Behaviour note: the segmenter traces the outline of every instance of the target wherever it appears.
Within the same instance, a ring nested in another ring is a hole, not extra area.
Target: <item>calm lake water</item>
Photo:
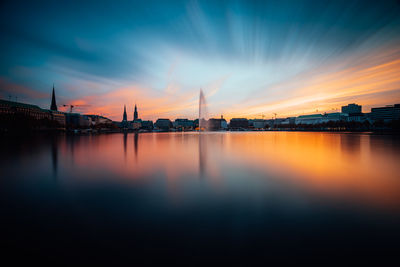
[[[191,133],[173,133],[115,134],[92,136],[42,136],[20,139],[3,138],[1,142],[0,163],[1,176],[0,183],[1,231],[3,251],[57,263],[61,261],[110,262],[152,263],[169,260],[182,261],[189,259],[195,262],[210,259],[250,262],[278,258],[282,261],[316,255],[331,258],[341,256],[362,257],[374,255],[386,260],[400,249],[400,138],[392,135],[298,132],[223,132]]]

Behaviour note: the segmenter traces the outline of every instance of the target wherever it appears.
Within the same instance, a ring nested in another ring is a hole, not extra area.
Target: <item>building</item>
[[[288,124],[287,122],[289,121],[285,118],[276,118],[274,119],[273,120],[273,126],[275,127],[279,127],[279,125],[283,125]]]
[[[52,120],[57,122],[61,126],[65,126],[66,124],[66,117],[64,113],[59,111],[54,110],[50,110],[51,118]]]
[[[146,130],[153,130],[154,126],[153,125],[153,121],[142,121],[141,124],[141,129]]]
[[[350,113],[349,115],[348,113],[347,121],[352,122],[363,122],[367,120],[368,120],[368,118],[367,114],[361,113]]]
[[[269,120],[265,120],[265,126],[266,128],[273,127],[274,123],[274,119],[267,119]]]
[[[380,120],[384,121],[399,120],[400,118],[400,104],[396,104],[394,105],[389,105],[384,107],[372,108],[371,111],[371,119],[375,121],[380,121]]]
[[[298,116],[295,120],[295,124],[306,124],[308,125],[313,124],[317,124],[322,122],[323,116],[322,114],[313,114],[309,115],[304,115]]]
[[[123,128],[128,128],[129,124],[127,120],[126,105],[124,105],[123,119],[122,120],[120,124],[120,127]]]
[[[250,128],[259,129],[264,129],[267,124],[267,121],[263,119],[250,119],[249,122],[249,126]]]
[[[138,119],[138,113],[136,104],[135,103],[134,112],[134,117],[133,121],[137,121]]]
[[[126,105],[124,105],[123,119],[122,122],[127,122],[127,116],[126,109]]]
[[[295,124],[296,117],[289,117],[280,122],[280,125],[291,125]]]
[[[35,105],[27,104],[18,102],[3,100],[0,99],[0,114],[14,115],[18,114],[28,116],[33,118],[34,119],[38,120],[47,119],[51,121],[52,117],[51,113],[47,110],[42,109]]]
[[[142,128],[142,121],[140,118],[139,120],[137,108],[136,103],[134,109],[134,114],[132,123],[131,124],[131,128],[135,130],[138,130]]]
[[[227,129],[227,123],[225,119],[224,119],[222,115],[221,118],[212,118],[208,120],[208,129],[211,130],[220,130]]]
[[[85,128],[90,127],[91,123],[91,121],[89,118],[89,116],[78,114],[80,113],[65,113],[65,118],[67,127],[72,128]]]
[[[142,121],[141,119],[137,119],[135,120],[131,123],[132,129],[137,130],[139,130],[142,126]]]
[[[161,118],[159,119],[157,119],[156,123],[153,125],[157,128],[164,131],[168,131],[173,126],[171,121],[169,119],[165,119]]]
[[[327,113],[323,114],[323,119],[322,117],[321,123],[323,123],[331,121],[347,121],[348,115],[347,113],[336,112],[334,113]]]
[[[194,129],[195,127],[194,122],[193,120],[183,119],[178,118],[173,122],[173,126],[174,128],[183,130]]]
[[[90,124],[93,126],[100,125],[111,125],[113,121],[105,117],[98,115],[92,115],[86,114],[88,115],[84,115],[90,120]]]
[[[51,111],[55,111],[59,110],[57,108],[55,94],[54,84],[53,83],[52,98],[50,109]]]
[[[229,127],[232,129],[236,129],[243,128],[245,129],[249,127],[249,123],[247,119],[245,118],[232,118],[230,121]]]
[[[362,106],[360,105],[358,105],[354,103],[350,104],[346,105],[348,106],[342,106],[341,108],[341,112],[346,114],[357,113],[358,113],[358,114],[362,112]]]

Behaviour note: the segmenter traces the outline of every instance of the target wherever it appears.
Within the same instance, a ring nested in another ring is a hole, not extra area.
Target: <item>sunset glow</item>
[[[53,82],[61,111],[68,111],[68,105],[74,105],[74,111],[89,114],[99,114],[118,121],[122,119],[123,106],[127,105],[128,118],[132,120],[134,103],[138,105],[141,118],[155,120],[162,117],[196,119],[199,89],[205,92],[210,116],[270,118],[276,113],[280,117],[335,111],[342,105],[355,102],[363,106],[366,113],[371,107],[397,103],[400,99],[400,50],[398,6],[393,2],[378,6],[359,2],[349,5],[338,1],[328,6],[321,3],[310,1],[273,4],[259,1],[216,2],[200,1],[176,2],[154,1],[151,11],[143,4],[121,3],[117,9],[106,17],[100,16],[95,12],[86,19],[87,14],[81,11],[75,13],[74,5],[49,5],[40,15],[30,12],[35,6],[19,9],[17,5],[8,4],[2,10],[2,22],[5,38],[1,46],[4,52],[0,69],[0,98],[18,100],[48,108]],[[19,20],[8,15],[16,12],[27,20]],[[79,19],[80,23],[69,22],[71,13]],[[111,3],[104,2],[102,7],[89,7],[95,9],[108,8]]]

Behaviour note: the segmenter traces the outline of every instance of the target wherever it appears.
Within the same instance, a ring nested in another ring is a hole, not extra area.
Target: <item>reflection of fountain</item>
[[[124,154],[124,159],[126,163],[127,151],[127,134],[125,131],[123,134],[123,138]]]
[[[199,136],[199,174],[200,178],[204,177],[205,172],[206,168],[206,157],[207,153],[206,146],[206,135],[200,133]]]
[[[199,106],[199,131],[205,131],[207,128],[207,121],[208,113],[206,101],[202,89],[200,89]]]
[[[134,134],[134,145],[135,159],[137,162],[138,148],[138,141],[139,135],[136,131]]]
[[[52,159],[53,175],[56,180],[57,179],[58,167],[58,140],[57,135],[53,136],[52,135],[51,148]]]

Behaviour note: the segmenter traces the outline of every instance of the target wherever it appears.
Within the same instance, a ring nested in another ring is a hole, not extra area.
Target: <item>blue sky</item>
[[[164,1],[14,1],[1,3],[0,24],[2,35],[0,58],[0,98],[18,97],[19,101],[37,104],[44,108],[48,108],[52,84],[55,84],[59,104],[86,104],[78,111],[105,115],[117,120],[122,116],[123,104],[127,105],[130,113],[136,101],[143,119],[155,119],[159,117],[196,117],[199,89],[204,88],[211,117],[219,115],[257,117],[263,115],[270,117],[273,112],[285,116],[332,110],[347,102],[357,102],[367,107],[400,101],[400,68],[399,64],[400,6],[399,1]],[[360,79],[365,88],[360,90]]]

